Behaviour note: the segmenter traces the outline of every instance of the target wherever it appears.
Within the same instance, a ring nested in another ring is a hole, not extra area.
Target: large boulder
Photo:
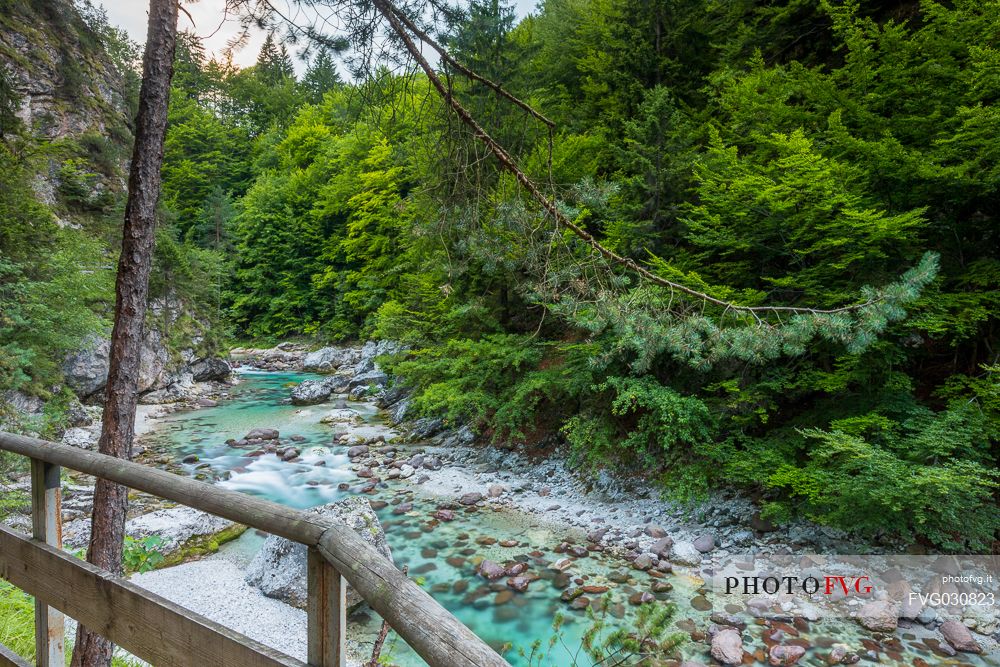
[[[360,397],[370,393],[377,393],[383,389],[388,381],[388,376],[380,370],[371,370],[371,371],[357,375],[349,382],[349,389],[352,396]]]
[[[261,590],[264,595],[281,600],[300,608],[305,608],[308,600],[306,568],[307,562],[307,548],[303,545],[275,536],[269,536],[260,551],[247,569],[246,578],[247,583]],[[317,507],[309,511],[328,518],[340,521],[350,527],[383,555],[391,560],[392,555],[380,523],[366,498],[352,497],[342,501]],[[352,609],[361,603],[364,599],[350,586],[347,591],[347,608]]]
[[[224,381],[231,375],[232,369],[229,363],[223,359],[214,357],[201,359],[192,364],[190,369],[193,379],[198,382],[217,381]]]
[[[369,341],[365,343],[361,349],[359,360],[355,369],[355,374],[360,375],[373,371],[380,370],[374,359],[380,356],[399,353],[404,349],[403,345],[394,341],[381,340],[383,341]]]
[[[329,372],[337,369],[344,365],[349,363],[356,358],[357,351],[347,348],[325,347],[307,354],[303,359],[302,367],[304,371],[315,372]]]
[[[81,397],[88,397],[98,392],[105,386],[109,369],[110,339],[96,334],[91,334],[84,339],[80,349],[67,357],[62,368],[65,381],[68,387]]]
[[[325,402],[329,400],[332,393],[332,388],[325,380],[305,380],[293,389],[291,395],[292,404],[297,405],[312,405]]]
[[[246,528],[228,520],[185,506],[158,510],[127,520],[125,528],[126,535],[138,541],[153,535],[163,540],[154,548],[166,557],[184,552],[196,553],[213,549],[211,543],[218,538],[230,539]],[[91,521],[88,517],[69,522],[63,532],[64,546],[75,549],[84,547],[89,543]]]

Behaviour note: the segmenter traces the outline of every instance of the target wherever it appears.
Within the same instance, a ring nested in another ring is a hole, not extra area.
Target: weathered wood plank
[[[14,652],[2,644],[0,644],[0,667],[32,667],[30,663]]]
[[[324,535],[318,547],[324,556],[411,647],[430,665],[446,667],[510,667],[509,663],[432,598],[427,592],[409,579],[354,531],[345,525],[335,524]]]
[[[0,576],[66,614],[139,657],[155,665],[187,667],[304,667],[304,663],[280,653],[113,575],[50,546],[41,544],[0,524]]]
[[[97,476],[311,546],[316,546],[326,559],[424,660],[434,667],[509,667],[508,663],[418,586],[347,526],[316,514],[304,512],[141,465],[64,445],[0,432],[0,448]]]
[[[59,549],[62,544],[60,467],[37,459],[31,459],[32,498],[32,522],[34,539]],[[64,641],[65,629],[63,614],[36,598],[34,603],[36,660],[38,667],[65,667]]]
[[[346,667],[346,583],[341,575],[336,571],[316,548],[310,547],[308,551],[307,572],[308,598],[307,612],[308,618],[308,662],[311,667]]]

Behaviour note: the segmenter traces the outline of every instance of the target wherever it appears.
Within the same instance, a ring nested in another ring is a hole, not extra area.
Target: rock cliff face
[[[86,205],[109,205],[125,191],[128,155],[131,142],[131,118],[128,83],[104,48],[106,26],[92,9],[86,19],[70,0],[28,0],[4,4],[0,17],[0,70],[21,99],[16,113],[30,136],[53,147],[40,162],[34,187],[39,200],[52,208],[62,225],[75,225],[80,222],[62,204],[69,190]]]

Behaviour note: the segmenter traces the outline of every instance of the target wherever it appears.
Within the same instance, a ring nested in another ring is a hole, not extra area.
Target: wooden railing
[[[33,535],[29,538],[0,524],[0,576],[35,597],[36,656],[39,667],[64,667],[63,613],[155,666],[290,667],[304,664],[60,550],[60,466],[99,477],[307,545],[308,666],[339,667],[345,666],[346,584],[350,584],[431,667],[510,667],[507,662],[349,527],[327,518],[134,463],[66,445],[0,432],[0,449],[31,458]],[[0,644],[0,667],[29,664]]]

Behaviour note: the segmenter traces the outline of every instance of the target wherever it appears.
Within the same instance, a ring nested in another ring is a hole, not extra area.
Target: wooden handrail
[[[132,462],[62,444],[0,431],[0,449],[102,478],[304,544],[315,554],[309,561],[314,567],[324,562],[336,577],[343,577],[431,667],[510,667],[507,662],[420,587],[400,572],[395,565],[346,525],[327,518]],[[343,591],[338,580],[317,572],[316,585],[311,582],[310,589],[318,587],[340,597]],[[338,633],[344,632],[338,617],[340,611],[321,604],[310,604],[329,619],[329,628]],[[317,651],[329,651],[329,642],[310,637],[310,664],[327,665],[312,657],[314,645]]]

